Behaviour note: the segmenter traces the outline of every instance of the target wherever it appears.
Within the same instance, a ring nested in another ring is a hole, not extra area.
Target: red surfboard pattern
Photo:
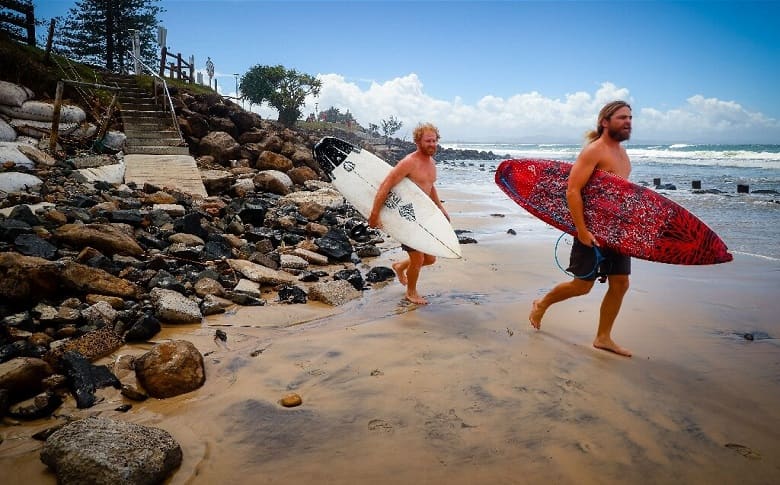
[[[686,209],[656,192],[604,171],[596,170],[582,191],[587,225],[600,244],[626,255],[651,261],[684,265],[703,265],[730,262],[733,258],[724,242],[702,221]],[[562,161],[525,159],[503,161],[496,171],[495,182],[514,201],[533,215],[553,226],[572,235],[576,233],[565,196],[571,164]]]

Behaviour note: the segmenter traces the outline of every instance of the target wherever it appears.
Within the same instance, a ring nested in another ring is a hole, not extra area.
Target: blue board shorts
[[[602,282],[607,275],[631,275],[631,258],[620,254],[607,248],[599,248],[603,260],[596,268],[596,251],[591,247],[584,245],[574,236],[574,243],[571,250],[569,267],[566,270],[577,278],[589,281],[593,281],[597,278],[602,278]]]

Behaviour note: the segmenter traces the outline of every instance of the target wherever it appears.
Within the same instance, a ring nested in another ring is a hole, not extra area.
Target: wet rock
[[[282,303],[295,304],[303,304],[307,303],[307,293],[300,287],[292,285],[286,285],[278,290],[278,301]]]
[[[272,285],[287,284],[293,284],[296,282],[295,277],[287,273],[277,271],[267,267],[244,260],[231,259],[227,261],[231,268],[252,281],[262,284]]]
[[[51,391],[47,391],[27,400],[9,406],[7,414],[15,419],[28,420],[32,420],[42,418],[51,415],[63,402],[62,398],[57,394]]]
[[[85,293],[96,293],[127,298],[135,298],[140,292],[138,287],[134,284],[124,279],[116,277],[101,269],[88,266],[73,262],[66,262],[64,265],[60,274],[60,279],[66,287]]]
[[[34,234],[21,234],[15,238],[13,242],[15,247],[18,252],[24,255],[38,257],[49,260],[55,259],[57,255],[57,247]]]
[[[91,417],[68,424],[51,435],[46,441],[40,455],[41,461],[54,471],[58,482],[64,485],[80,483],[109,483],[119,485],[152,484],[164,482],[182,462],[182,449],[166,430],[100,417]]]
[[[138,380],[150,396],[160,398],[171,397],[192,391],[202,386],[205,381],[205,371],[202,355],[190,341],[176,340],[157,344],[152,349],[135,360],[135,369]]]
[[[362,293],[354,288],[352,284],[345,280],[338,280],[334,281],[316,283],[309,289],[309,299],[319,301],[334,306],[338,306],[352,300],[360,297]]]
[[[380,282],[393,279],[395,276],[395,272],[390,268],[382,266],[378,266],[372,268],[367,272],[365,280],[372,283]]]
[[[63,354],[61,364],[65,374],[68,378],[70,385],[71,391],[75,398],[77,403],[77,407],[81,409],[90,407],[94,405],[96,401],[95,393],[97,389],[109,386],[119,389],[121,388],[121,383],[111,371],[104,365],[95,366],[86,357],[75,351],[68,351]]]
[[[302,398],[297,394],[293,393],[283,397],[280,401],[280,404],[285,407],[294,407],[298,406],[302,404]]]
[[[126,342],[142,342],[148,340],[161,331],[161,325],[158,319],[152,315],[145,314],[137,318],[123,336]]]
[[[124,230],[112,224],[96,224],[65,224],[54,231],[55,236],[67,244],[79,249],[88,246],[96,248],[108,254],[117,254],[139,255],[143,254],[143,250],[133,237]]]
[[[41,380],[53,374],[53,370],[49,364],[41,359],[26,357],[17,357],[0,364],[0,389],[7,390],[10,401],[14,402],[31,397],[43,390]]]
[[[22,302],[41,299],[57,291],[59,278],[56,264],[45,259],[31,256],[26,256],[10,252],[1,252],[0,257],[0,299],[9,302]]]
[[[347,269],[338,271],[334,275],[334,280],[345,280],[349,282],[356,290],[363,291],[365,284],[365,282],[359,270],[356,269],[346,270]]]
[[[194,323],[199,323],[203,318],[197,303],[187,298],[183,295],[175,291],[158,288],[154,288],[150,293],[155,311],[155,317],[163,322],[170,323],[179,323],[183,324]]]
[[[314,241],[321,253],[337,261],[349,261],[353,250],[352,246],[347,236],[342,230],[333,228],[324,236]]]
[[[69,341],[58,347],[49,351],[45,357],[46,361],[56,367],[58,367],[63,356],[67,352],[74,351],[91,361],[93,361],[110,354],[121,347],[124,343],[118,334],[114,332],[112,328],[106,327],[88,332],[81,336]]]

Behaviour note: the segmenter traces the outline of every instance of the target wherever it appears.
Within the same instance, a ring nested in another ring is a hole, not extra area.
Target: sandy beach
[[[88,410],[77,410],[71,398],[53,419],[0,425],[0,475],[4,484],[57,483],[38,458],[42,443],[29,437],[72,416],[100,415],[166,429],[183,446],[184,463],[167,484],[252,483],[450,483],[777,483],[780,479],[780,299],[780,262],[736,253],[734,262],[719,266],[685,267],[635,261],[630,289],[612,334],[615,340],[635,353],[628,359],[591,347],[605,285],[597,284],[591,294],[551,307],[538,332],[527,323],[531,301],[566,277],[552,261],[555,230],[505,232],[526,216],[519,208],[508,213],[506,203],[440,189],[456,228],[471,230],[478,243],[463,246],[463,260],[444,260],[424,269],[418,286],[431,304],[419,307],[402,303],[403,287],[396,281],[375,286],[358,299],[335,309],[319,303],[240,308],[205,320],[201,326],[167,326],[155,341],[173,338],[191,340],[205,356],[207,379],[202,389],[174,398],[132,404],[112,388],[99,391],[104,400]],[[397,247],[366,264],[388,266],[403,255]],[[121,353],[143,354],[152,344],[129,346],[98,363],[111,363]],[[303,405],[287,409],[277,402],[292,391],[302,396]],[[213,338],[217,327],[227,333],[227,343]],[[114,410],[126,401],[134,406],[126,414]]]

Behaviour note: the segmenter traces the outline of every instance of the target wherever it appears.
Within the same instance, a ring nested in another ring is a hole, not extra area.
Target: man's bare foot
[[[410,295],[411,294],[406,294],[405,298],[409,301],[416,304],[422,305],[426,305],[429,303],[426,299],[415,293],[416,294]]]
[[[534,300],[532,303],[532,307],[531,311],[529,315],[529,321],[534,328],[538,330],[540,329],[542,319],[546,309],[540,306],[539,300]]]
[[[407,285],[407,279],[403,263],[401,262],[397,262],[392,264],[392,268],[396,274],[398,278],[399,282],[405,286]]]
[[[628,357],[632,357],[632,352],[627,349],[621,347],[609,338],[597,338],[593,341],[593,346],[598,349],[604,350]]]

